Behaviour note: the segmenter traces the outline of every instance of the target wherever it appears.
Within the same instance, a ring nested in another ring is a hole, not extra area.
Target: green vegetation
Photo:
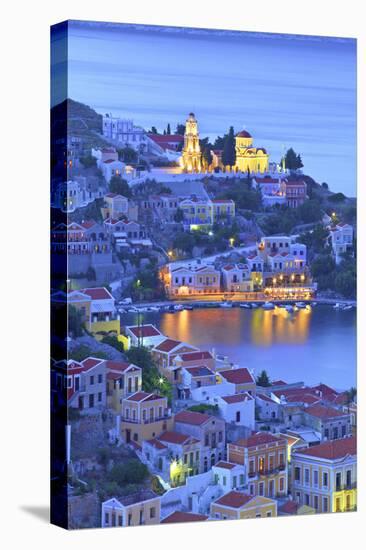
[[[231,199],[235,202],[237,209],[246,209],[254,211],[260,211],[262,208],[262,198],[260,190],[252,189],[250,184],[250,180],[246,179],[240,179],[242,180],[237,180],[232,184],[228,190],[221,194],[216,198]]]
[[[125,196],[123,197],[131,198],[132,194],[131,188],[129,186],[126,180],[122,179],[121,176],[112,176],[109,186],[110,192],[118,194]]]
[[[225,138],[222,155],[222,161],[224,166],[229,166],[231,167],[235,165],[236,160],[235,141],[234,129],[231,125],[229,132]]]
[[[177,124],[175,134],[178,135],[182,135],[182,137],[185,133],[185,125],[183,124]]]
[[[76,338],[82,336],[84,332],[84,324],[83,315],[80,309],[75,308],[73,305],[70,305],[68,311],[68,329],[71,334]]]
[[[100,351],[95,351],[83,344],[82,344],[70,350],[69,353],[68,358],[78,362],[82,361],[88,357],[92,356],[97,358],[104,359],[108,359],[108,357],[104,352]]]
[[[355,259],[349,255],[345,255],[339,265],[336,265],[335,261],[330,252],[328,253],[325,252],[317,256],[311,263],[311,272],[318,284],[318,290],[322,291],[331,290],[347,298],[356,298],[356,293],[357,280],[356,273],[356,263]]]
[[[132,459],[128,461],[129,462],[114,465],[108,474],[108,481],[117,483],[121,487],[128,483],[136,484],[141,483],[147,479],[149,474],[148,470],[145,464],[144,464],[137,459]]]
[[[107,335],[102,338],[102,343],[109,345],[114,348],[123,353],[124,349],[123,343],[118,340],[116,336],[112,335]]]
[[[335,193],[329,196],[328,200],[333,203],[341,203],[345,201],[346,200],[346,196],[343,193],[339,192],[337,193]]]
[[[301,168],[304,166],[302,162],[301,156],[295,152],[293,148],[289,148],[286,153],[285,156],[285,165],[287,169],[292,170],[296,170]],[[283,158],[282,160],[281,158],[281,164],[282,162]]]
[[[139,301],[159,299],[165,298],[164,288],[159,276],[159,271],[154,262],[150,262],[150,264],[136,273],[136,278],[129,288],[130,294],[134,301]]]
[[[187,410],[195,412],[217,414],[218,410],[218,406],[216,405],[212,405],[203,403],[198,405],[194,405],[188,408]]]
[[[136,163],[138,158],[137,152],[132,148],[127,146],[123,147],[125,148],[118,149],[118,153],[119,159],[120,160],[126,163],[131,164]]]
[[[168,398],[168,402],[171,403],[172,397],[172,387],[168,380],[160,374],[158,369],[153,360],[151,352],[146,347],[141,346],[139,347],[131,347],[126,353],[128,361],[142,368],[142,389],[147,392],[155,392]]]
[[[86,155],[88,156],[83,156],[79,158],[80,161],[82,165],[86,168],[96,167],[97,163],[96,162],[96,158],[91,155]]]
[[[263,387],[267,387],[271,386],[270,378],[269,377],[266,371],[267,370],[262,370],[260,374],[257,376],[257,380],[256,381],[258,385]]]

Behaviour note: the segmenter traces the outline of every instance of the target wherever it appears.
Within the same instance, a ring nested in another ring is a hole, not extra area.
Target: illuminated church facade
[[[249,132],[243,130],[236,135],[235,140],[236,161],[235,168],[240,171],[245,172],[263,173],[268,171],[269,167],[269,156],[263,147],[253,147],[253,139]]]
[[[181,166],[184,172],[192,173],[193,172],[201,172],[202,166],[202,157],[200,148],[198,126],[194,113],[191,112],[187,118],[184,137],[184,146],[182,151]]]

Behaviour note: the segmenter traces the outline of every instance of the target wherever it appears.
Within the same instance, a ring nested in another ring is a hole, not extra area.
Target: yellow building
[[[326,442],[292,453],[292,495],[294,500],[301,505],[311,506],[318,512],[339,512],[355,510],[357,505],[357,445],[356,438],[352,436]]]
[[[235,168],[243,172],[258,173],[263,173],[268,171],[269,163],[269,156],[264,148],[258,148],[253,146],[253,139],[249,132],[243,130],[237,134],[235,138],[236,162]]]
[[[143,491],[122,497],[120,499],[112,498],[102,503],[102,511],[101,524],[102,528],[113,527],[131,526],[156,524],[160,523],[161,497],[150,490]]]
[[[261,496],[256,496],[250,495],[237,491],[231,491],[219,498],[211,504],[211,517],[214,519],[248,519],[252,518],[277,517],[277,504],[275,500]]]
[[[141,448],[143,441],[157,437],[163,432],[171,429],[173,425],[173,419],[171,415],[171,411],[168,407],[167,398],[153,393],[150,394],[143,391],[139,391],[122,400],[121,433],[123,440],[127,443]]]
[[[191,111],[186,121],[186,126],[184,138],[184,146],[181,159],[181,165],[184,171],[189,173],[201,171],[202,163],[202,157],[200,148],[198,128],[197,121],[194,114]]]

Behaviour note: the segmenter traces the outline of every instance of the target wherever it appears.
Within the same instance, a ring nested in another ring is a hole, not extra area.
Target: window
[[[347,495],[346,498],[346,510],[348,510],[348,512],[351,508],[351,495]]]
[[[241,486],[244,485],[245,480],[244,475],[245,474],[240,474],[240,484]]]
[[[103,376],[102,374],[98,374],[98,383],[102,383],[103,381]]]
[[[300,481],[300,469],[299,467],[295,467],[294,470],[294,477],[295,481]]]
[[[90,376],[90,385],[94,385],[94,376],[92,376],[94,375]]]
[[[341,490],[342,478],[341,473],[337,473],[336,476],[336,489],[334,490],[339,491]]]
[[[249,474],[254,474],[254,460],[250,460],[249,465]]]
[[[98,402],[102,402],[102,392],[98,392]]]
[[[325,472],[323,474],[323,485],[324,487],[328,487],[328,474],[329,473]]]
[[[305,476],[304,482],[307,484],[309,484],[310,480],[310,473],[309,469],[306,468],[305,470],[305,474],[304,478]]]
[[[218,441],[221,442],[222,442],[223,438],[223,433],[221,430],[218,434]]]
[[[284,490],[284,479],[282,476],[279,480],[279,489],[282,493]]]
[[[94,394],[90,394],[89,397],[89,408],[93,408],[94,406]]]
[[[236,422],[240,422],[240,418],[241,414],[240,416],[240,411],[237,411],[236,414]]]
[[[319,499],[317,495],[314,495],[313,499],[314,505],[315,510],[318,510],[319,504]]]
[[[109,524],[109,516],[108,512],[105,512],[105,524]]]
[[[317,470],[314,470],[313,475],[313,482],[315,486],[318,486],[319,480],[319,474]]]
[[[259,457],[258,465],[259,471],[259,472],[263,472],[264,470],[264,459],[263,457]]]
[[[120,528],[123,524],[122,520],[122,516],[120,514],[118,517],[118,526],[120,526]]]
[[[351,470],[347,470],[346,475],[346,484],[347,488],[351,488],[352,482],[352,474]]]
[[[341,510],[341,500],[339,496],[337,499],[336,497],[336,503],[335,510],[336,512],[340,512]]]
[[[132,516],[131,512],[128,516],[128,526],[131,526],[132,520]]]
[[[266,514],[267,517],[271,517],[272,516],[272,512],[270,511],[269,510]]]
[[[305,494],[304,496],[305,500],[305,503],[308,507],[310,504],[310,498],[309,494]]]
[[[323,512],[328,512],[328,499],[327,497],[323,497]]]
[[[264,483],[262,482],[260,483],[259,484],[259,494],[260,496],[264,496]]]
[[[156,517],[156,511],[155,507],[151,507],[150,510],[150,517],[151,519]]]

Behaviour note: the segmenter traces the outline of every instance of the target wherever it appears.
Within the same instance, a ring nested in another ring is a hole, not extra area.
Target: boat
[[[269,302],[265,302],[262,306],[263,309],[267,310],[271,310],[275,309],[275,305],[273,303]]]
[[[251,303],[251,308],[254,309],[258,308],[258,304],[256,303]]]
[[[252,307],[252,305],[247,303],[240,303],[239,306],[240,308],[247,309],[251,309]]]
[[[289,305],[285,305],[285,308],[287,312],[292,313],[294,311],[294,307],[292,305],[288,304]]]
[[[190,311],[194,309],[192,304],[186,304],[188,305],[184,305],[183,308],[184,310],[188,310]]]
[[[333,309],[336,309],[337,310],[341,309],[341,305],[340,303],[336,303],[333,307]]]
[[[146,311],[151,312],[159,312],[160,310],[160,308],[156,306],[150,306],[146,308]]]
[[[180,311],[183,310],[183,306],[180,304],[178,304],[174,306],[174,310],[176,311]]]
[[[172,305],[168,305],[167,307],[166,305],[165,311],[168,313],[175,313],[175,307]]]
[[[306,307],[306,303],[304,302],[296,302],[295,304],[297,308],[301,309],[305,309]]]
[[[350,304],[347,304],[345,305],[341,308],[343,311],[350,310],[354,307]]]
[[[232,308],[232,303],[230,302],[222,302],[221,304],[220,302],[220,307],[223,308]]]

